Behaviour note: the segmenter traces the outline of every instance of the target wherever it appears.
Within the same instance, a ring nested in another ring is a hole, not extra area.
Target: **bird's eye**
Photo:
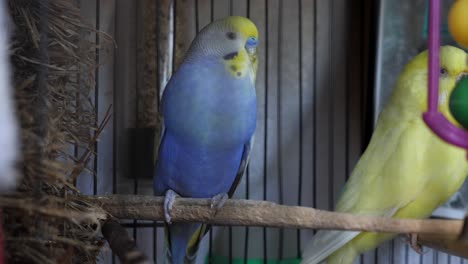
[[[440,75],[443,76],[447,76],[448,75],[448,71],[444,68],[440,68]]]
[[[232,40],[236,39],[236,33],[234,32],[227,32],[226,35],[228,39]]]
[[[257,38],[253,37],[249,37],[247,40],[246,45],[247,48],[254,48],[258,45],[258,41]]]

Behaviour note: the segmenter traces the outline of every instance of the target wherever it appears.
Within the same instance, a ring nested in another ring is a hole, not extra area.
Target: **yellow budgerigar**
[[[421,118],[427,107],[428,52],[424,51],[411,60],[400,75],[392,94],[380,115],[369,145],[355,167],[336,206],[336,211],[363,215],[402,218],[427,218],[439,206],[448,200],[460,187],[468,174],[468,163],[465,150],[446,143],[431,131]],[[303,253],[303,264],[321,263],[334,264],[344,264],[353,263],[356,257],[363,252],[373,249],[383,242],[394,237],[394,234],[346,231],[323,231],[318,232],[307,245]],[[468,55],[461,49],[450,46],[443,46],[440,50],[441,67],[440,71],[439,110],[454,124],[459,125],[450,113],[448,103],[450,93],[462,76],[468,74]]]

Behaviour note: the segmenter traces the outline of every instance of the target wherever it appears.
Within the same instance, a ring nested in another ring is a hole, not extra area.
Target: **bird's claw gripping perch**
[[[225,203],[229,198],[228,194],[226,193],[220,193],[222,194],[215,195],[215,196],[211,198],[211,203],[210,205],[211,209],[215,209],[215,215],[219,209],[223,207]]]
[[[165,194],[164,205],[164,209],[165,221],[169,224],[171,224],[171,216],[170,214],[173,207],[174,202],[177,195],[174,191],[169,189],[170,190],[167,190]]]
[[[418,235],[416,234],[408,234],[407,237],[408,237],[407,240],[409,244],[414,251],[419,254],[423,254],[423,251],[421,246],[418,242]]]

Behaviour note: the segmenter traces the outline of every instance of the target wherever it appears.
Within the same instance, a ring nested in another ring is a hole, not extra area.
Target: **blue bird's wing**
[[[237,172],[236,177],[228,193],[229,198],[232,198],[237,187],[246,171],[250,159],[250,155],[254,140],[255,135],[254,137],[253,135],[250,140],[244,145],[244,149],[238,171]],[[200,242],[204,235],[210,230],[211,226],[212,225],[203,225],[199,228],[202,232],[198,233],[200,234],[199,241]]]
[[[232,197],[245,172],[247,168],[248,163],[250,159],[250,155],[252,146],[253,146],[254,136],[252,136],[250,140],[244,146],[244,150],[242,156],[240,165],[236,175],[236,177],[228,193],[230,199]]]
[[[158,111],[157,115],[155,131],[154,140],[153,162],[153,166],[157,163],[159,151],[159,148],[163,139],[165,131],[164,121],[162,116],[161,111]]]

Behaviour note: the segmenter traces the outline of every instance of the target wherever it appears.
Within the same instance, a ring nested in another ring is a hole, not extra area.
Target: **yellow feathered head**
[[[259,40],[258,31],[254,23],[247,18],[239,16],[230,16],[211,23],[204,27],[195,38],[187,54],[187,58],[202,56],[214,56],[225,61],[233,71],[234,75],[245,71],[245,67],[249,66],[255,75],[258,67],[257,60],[257,48]]]
[[[428,82],[428,51],[426,50],[413,58],[405,67],[399,78],[395,89],[392,96],[391,100],[398,104],[414,110],[418,115],[427,110]],[[440,65],[439,78],[440,82],[439,89],[439,110],[453,123],[458,124],[449,111],[449,97],[458,82],[464,75],[468,75],[468,55],[464,50],[451,46],[442,46],[440,50]]]

